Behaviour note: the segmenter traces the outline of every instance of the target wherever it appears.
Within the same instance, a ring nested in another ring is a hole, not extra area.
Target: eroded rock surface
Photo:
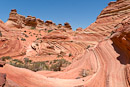
[[[6,74],[0,73],[0,87],[4,87],[6,82]]]
[[[130,87],[130,28],[130,0],[118,0],[115,2],[110,2],[108,5],[101,13],[97,18],[97,20],[87,28],[84,31],[82,28],[78,28],[76,31],[72,31],[71,25],[68,23],[63,24],[65,25],[59,24],[57,25],[50,20],[45,21],[45,22],[41,20],[31,16],[26,17],[19,15],[15,9],[11,11],[9,19],[5,24],[0,19],[0,29],[2,36],[0,39],[0,57],[7,56],[13,57],[10,59],[6,60],[7,64],[0,62],[0,66],[2,66],[0,69],[0,73],[6,73],[4,74],[0,74],[0,85],[7,87]],[[46,71],[45,69],[41,71],[33,71],[23,68],[21,68],[10,65],[10,60],[13,60],[18,61],[25,62],[25,59],[29,59],[34,62],[39,61],[45,63],[45,61],[51,65],[50,61],[58,59],[65,59],[72,63],[66,68],[64,64],[61,70],[57,72],[55,71]]]

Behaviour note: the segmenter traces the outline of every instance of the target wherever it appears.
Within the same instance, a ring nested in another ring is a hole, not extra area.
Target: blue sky
[[[45,21],[48,20],[52,20],[54,23],[59,24],[59,23],[64,24],[64,22],[69,22],[74,30],[79,27],[85,28],[95,21],[97,17],[100,13],[108,4],[111,0],[77,0],[1,0],[0,7],[0,19],[6,22],[9,16],[10,10],[13,9],[17,9],[17,12],[20,14],[25,16],[30,15],[34,16],[41,19]],[[114,1],[116,0],[112,0]]]

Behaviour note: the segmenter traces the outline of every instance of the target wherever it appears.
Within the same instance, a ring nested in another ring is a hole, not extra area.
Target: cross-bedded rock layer
[[[130,0],[118,0],[115,2],[110,2],[107,7],[103,10],[94,23],[84,30],[81,28],[79,28],[75,31],[71,31],[71,27],[69,23],[65,23],[64,27],[61,24],[57,25],[50,20],[45,22],[41,20],[31,16],[25,17],[18,14],[16,10],[12,10],[9,17],[8,22],[4,23],[0,20],[0,29],[1,33],[0,38],[0,57],[6,56],[10,56],[14,59],[22,60],[27,57],[33,61],[48,61],[56,59],[61,59],[63,58],[67,60],[72,63],[70,65],[57,72],[51,71],[40,71],[34,72],[30,70],[22,68],[15,67],[0,61],[0,72],[6,74],[0,74],[0,86],[5,87],[130,87],[130,15]],[[36,29],[29,29],[34,28]]]

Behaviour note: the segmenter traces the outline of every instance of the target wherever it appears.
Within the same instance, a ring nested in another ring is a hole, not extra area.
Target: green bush
[[[60,54],[58,54],[57,57],[59,58],[60,57],[64,57]]]
[[[15,61],[19,63],[24,63],[22,61],[17,59],[13,59],[13,61]]]
[[[72,64],[64,59],[59,59],[57,60],[53,60],[53,64],[51,65],[50,70],[55,71],[61,71],[61,67],[65,67],[70,64]]]
[[[69,57],[73,56],[71,55],[73,54],[69,53]]]
[[[36,27],[31,27],[32,30],[36,29]]]
[[[36,71],[44,70],[48,70],[49,69],[48,65],[45,65],[47,64],[43,61],[44,62],[35,62],[34,61],[33,66],[31,70]]]
[[[4,56],[2,57],[1,58],[2,62],[3,61],[11,59],[13,59],[9,56]]]
[[[0,30],[0,37],[2,37],[2,34]]]
[[[62,64],[60,63],[55,63],[57,64],[52,64],[50,68],[52,71],[61,71],[61,68]]]
[[[19,59],[14,59],[9,62],[9,64],[15,66],[15,67],[24,68],[31,70],[37,72],[35,71],[48,70],[57,71],[61,71],[61,68],[64,67],[65,67],[71,63],[65,60],[66,59],[61,59],[50,61],[45,61],[31,62],[33,61],[28,59],[30,58],[24,58],[24,61],[18,60]]]
[[[26,39],[22,38],[21,39],[22,41],[26,41]]]
[[[54,30],[48,30],[48,33],[52,32]]]
[[[111,37],[115,32],[113,30],[110,34]]]
[[[25,64],[30,63],[33,61],[28,59],[30,58],[24,58],[24,62]]]
[[[37,38],[37,40],[41,39],[42,38]]]
[[[91,46],[89,44],[86,49],[89,49]]]
[[[26,39],[28,36],[29,38],[29,36],[25,34]]]
[[[23,62],[17,59],[14,59],[10,61],[9,64],[15,66],[15,67],[24,68],[24,66]]]

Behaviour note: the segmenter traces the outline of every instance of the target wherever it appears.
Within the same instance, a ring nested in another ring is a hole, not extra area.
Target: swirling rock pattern
[[[0,57],[5,56],[10,56],[14,59],[18,59],[22,60],[26,57],[34,61],[41,61],[52,60],[57,59],[57,55],[64,53],[63,58],[72,63],[61,71],[56,72],[54,71],[40,71],[34,72],[30,70],[22,68],[15,67],[11,65],[7,64],[1,66],[5,67],[0,68],[0,72],[7,74],[6,79],[0,78],[0,86],[2,83],[2,87],[130,87],[130,15],[130,0],[118,0],[115,2],[110,2],[108,6],[101,13],[97,18],[97,20],[87,28],[84,31],[82,28],[78,28],[77,31],[72,31],[69,23],[65,23],[64,27],[61,24],[57,25],[50,20],[45,22],[41,20],[34,17],[28,16],[25,20],[22,27],[17,27],[13,25],[14,29],[11,28],[12,24],[7,23],[10,21],[16,23],[18,14],[16,10],[12,10],[8,22],[4,24],[0,19],[0,30],[2,34],[0,38]],[[35,27],[37,29],[27,29],[27,26]],[[71,56],[68,55],[71,53]]]

